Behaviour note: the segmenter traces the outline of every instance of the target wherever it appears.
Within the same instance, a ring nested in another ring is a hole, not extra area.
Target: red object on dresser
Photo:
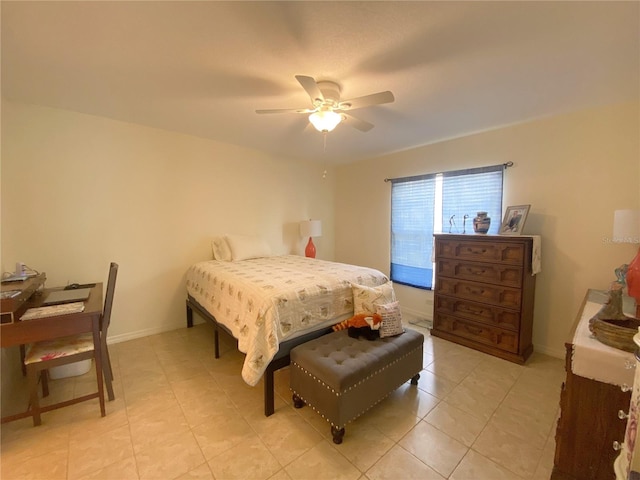
[[[638,253],[628,266],[626,277],[626,281],[628,288],[628,295],[636,300],[636,317],[640,318],[640,248]]]

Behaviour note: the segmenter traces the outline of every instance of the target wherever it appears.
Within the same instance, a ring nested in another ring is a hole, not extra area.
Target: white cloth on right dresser
[[[541,235],[530,235],[533,239],[532,254],[532,274],[535,275],[541,272],[541,262],[542,264],[541,257],[542,256],[541,249]]]
[[[634,369],[625,367],[628,365],[635,365],[634,354],[604,344],[593,337],[589,329],[589,321],[600,309],[604,303],[586,301],[580,321],[577,327],[573,340],[572,371],[576,375],[606,383],[621,386],[625,384],[632,387],[634,380]]]

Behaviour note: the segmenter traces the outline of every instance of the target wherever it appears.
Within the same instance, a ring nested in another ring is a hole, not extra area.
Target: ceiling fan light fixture
[[[309,116],[309,120],[313,125],[319,132],[331,132],[340,123],[342,119],[341,115],[331,110],[327,109],[323,109],[313,113]]]

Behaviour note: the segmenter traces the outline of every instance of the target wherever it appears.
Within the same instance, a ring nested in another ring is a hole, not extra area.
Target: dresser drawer
[[[516,353],[518,352],[518,334],[514,332],[472,322],[436,312],[434,316],[434,329],[445,332],[480,343],[491,346],[497,347],[505,351]]]
[[[477,281],[502,285],[518,288],[522,287],[522,267],[514,265],[497,264],[479,263],[453,259],[441,259],[436,262],[436,275],[451,277],[458,279]]]
[[[506,329],[518,332],[520,327],[520,315],[518,311],[507,310],[494,306],[472,302],[467,300],[443,296],[436,294],[434,299],[435,307],[435,311],[447,315],[453,315],[460,318],[478,322],[488,325]]]
[[[520,265],[524,265],[525,249],[525,245],[521,243],[495,242],[488,242],[468,240],[460,240],[436,238],[436,257],[440,258],[444,257],[449,258],[485,262],[497,262],[509,264]]]
[[[474,282],[458,280],[445,277],[436,277],[436,292],[440,294],[471,300],[482,303],[487,303],[509,309],[514,309],[519,310],[521,305],[521,290],[513,288]]]
[[[435,274],[433,319],[432,335],[520,364],[524,364],[534,349],[531,340],[535,284],[535,279],[531,267],[534,238],[521,236],[445,234],[434,234]]]

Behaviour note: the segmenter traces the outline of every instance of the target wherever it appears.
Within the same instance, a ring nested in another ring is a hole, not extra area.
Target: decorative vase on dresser
[[[522,365],[533,351],[532,334],[535,282],[532,267],[533,237],[521,236],[435,234],[435,269],[434,320],[431,334]]]
[[[473,220],[473,227],[475,233],[484,234],[488,233],[490,226],[491,222],[491,218],[489,217],[487,212],[477,212],[477,216]]]

